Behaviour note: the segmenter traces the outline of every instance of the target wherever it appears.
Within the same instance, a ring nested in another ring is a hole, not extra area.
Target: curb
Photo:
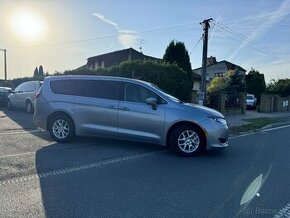
[[[244,132],[239,132],[235,134],[230,134],[229,137],[238,136],[239,136],[252,133],[259,133],[263,131],[264,130],[270,129],[272,128],[285,126],[290,125],[290,121],[286,122],[284,122],[272,124],[270,124],[258,129],[254,129],[250,131]]]
[[[283,126],[289,125],[290,124],[289,120],[288,122],[284,122],[272,124],[270,124],[261,128],[261,130],[265,130],[266,129],[278,127]]]

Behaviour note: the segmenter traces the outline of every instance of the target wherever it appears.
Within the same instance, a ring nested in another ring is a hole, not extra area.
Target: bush
[[[266,90],[267,93],[274,94],[278,94],[283,97],[285,97],[290,96],[290,79],[281,79],[277,81],[273,80],[271,81]]]
[[[75,70],[69,71],[64,72],[65,75],[94,75],[115,76],[138,79],[146,81],[155,84],[163,90],[176,97],[184,101],[189,101],[191,93],[191,84],[187,77],[186,72],[181,69],[176,65],[167,63],[159,63],[151,61],[127,61],[115,66],[109,68],[94,70],[83,68]]]

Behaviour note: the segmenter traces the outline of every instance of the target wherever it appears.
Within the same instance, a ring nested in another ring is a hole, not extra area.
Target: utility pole
[[[207,80],[206,82],[206,77],[207,71],[206,73],[207,62],[207,58],[208,40],[208,29],[210,28],[210,24],[209,24],[213,19],[211,18],[209,19],[207,19],[200,23],[203,27],[203,32],[204,30],[203,37],[203,48],[202,63],[202,67],[201,84],[199,98],[199,104],[205,105],[206,103],[206,86]]]
[[[0,49],[0,50],[4,52],[4,74],[5,82],[7,79],[7,65],[6,54],[7,50],[5,49]]]

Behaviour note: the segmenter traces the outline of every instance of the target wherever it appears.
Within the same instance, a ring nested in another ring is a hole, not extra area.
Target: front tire
[[[26,104],[25,111],[28,113],[33,113],[33,107],[31,102],[29,101],[28,100]]]
[[[73,122],[67,115],[56,115],[51,118],[49,122],[48,129],[52,138],[56,141],[62,143],[64,143],[69,142],[73,140],[75,136],[75,130]]]
[[[205,148],[205,144],[206,140],[201,131],[197,128],[193,126],[189,125],[181,125],[183,126],[179,126],[174,129],[170,138],[170,146],[179,154],[183,156],[193,156],[200,153]]]

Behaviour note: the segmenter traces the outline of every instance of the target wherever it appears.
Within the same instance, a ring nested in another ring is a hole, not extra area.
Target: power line
[[[202,36],[201,36],[195,45],[192,49],[190,53],[190,57],[191,55],[195,49],[202,39]]]
[[[83,39],[71,40],[56,42],[52,42],[44,44],[27,45],[17,46],[8,46],[6,47],[10,49],[25,48],[36,47],[55,46],[65,44],[67,44],[88,43],[99,40],[113,39],[117,38],[121,35],[120,34],[116,34],[114,35],[106,36]],[[177,25],[170,27],[165,27],[151,30],[145,31],[139,33],[135,33],[138,35],[141,35],[138,37],[137,35],[137,38],[142,38],[141,36],[149,36],[151,35],[156,36],[161,35],[165,33],[172,32],[176,32],[184,30],[188,30],[193,29],[197,27],[193,27],[192,24],[188,24],[184,25]],[[132,34],[128,33],[128,35],[136,35]]]
[[[257,50],[262,53],[280,58],[284,58],[284,57],[280,55],[273,52],[274,51],[270,49],[265,47],[255,45],[250,39],[250,38],[234,30],[227,26],[223,25],[222,25],[219,23],[217,23],[218,28],[219,26],[219,31],[217,32],[223,33],[224,36],[227,36],[233,40],[236,41],[236,39],[237,39],[243,42],[246,42],[246,46],[247,45],[251,47],[256,50]],[[234,36],[235,38],[231,37]]]

